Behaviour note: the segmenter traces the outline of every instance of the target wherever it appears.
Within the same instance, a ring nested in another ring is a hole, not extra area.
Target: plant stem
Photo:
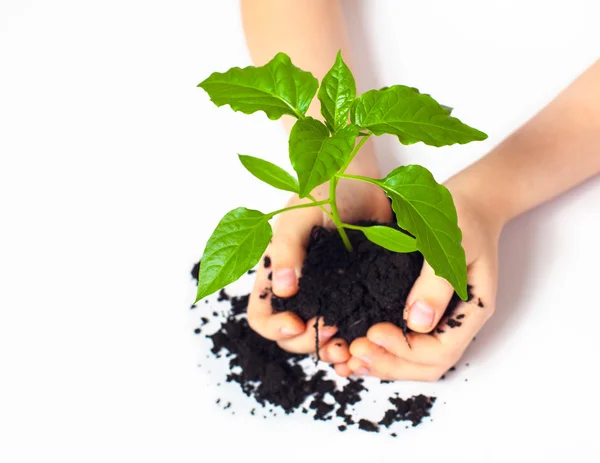
[[[360,176],[356,175],[344,174],[337,174],[335,175],[339,178],[343,178],[357,180],[363,181],[369,183],[382,187],[382,183],[378,180],[367,177]]]
[[[301,204],[280,209],[272,212],[268,214],[265,214],[270,218],[278,214],[291,210],[311,207],[320,206],[328,204],[330,204],[330,200],[322,200],[324,201],[320,201],[311,203],[305,203]]]
[[[353,249],[349,239],[343,227],[339,214],[337,207],[336,200],[336,189],[338,178],[334,176],[330,181],[330,195],[329,199],[331,210],[331,218],[335,225],[345,246],[348,251],[352,252]]]
[[[342,224],[343,228],[357,230],[361,231],[364,227],[357,226],[349,224],[343,223]]]
[[[370,137],[370,134],[363,136],[360,141],[354,148],[345,164],[338,171],[339,175],[343,174],[348,167],[355,156],[364,144]]]
[[[336,190],[337,184],[344,171],[346,170],[355,156],[364,144],[369,138],[371,134],[366,134],[354,148],[344,165],[338,170],[339,174],[330,179],[330,193],[329,202],[330,200],[331,213],[330,217],[336,227],[347,250],[351,252],[353,249],[338,212],[336,200]]]
[[[327,210],[323,205],[319,205],[318,207],[332,220],[333,223],[333,218],[332,214],[328,211]],[[317,201],[313,196],[309,194],[309,195],[306,196],[314,203],[317,203]],[[315,205],[317,204],[312,204]]]

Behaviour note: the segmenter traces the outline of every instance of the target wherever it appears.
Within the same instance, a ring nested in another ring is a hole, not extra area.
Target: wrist
[[[485,179],[479,176],[477,172],[471,172],[468,168],[448,180],[445,185],[454,197],[460,197],[460,202],[466,204],[484,223],[487,229],[492,232],[499,235],[507,222],[511,220],[512,216],[510,204],[506,200],[506,196],[497,188],[495,188],[494,182]]]

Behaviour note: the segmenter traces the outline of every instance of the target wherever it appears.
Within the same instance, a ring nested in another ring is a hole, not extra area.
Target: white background
[[[395,438],[354,431],[339,433],[331,423],[315,423],[304,415],[266,420],[221,411],[214,403],[225,391],[216,387],[218,372],[196,367],[206,348],[192,332],[201,313],[188,310],[193,294],[189,271],[216,223],[227,210],[240,205],[266,210],[278,208],[286,197],[256,182],[237,163],[236,152],[254,154],[287,166],[285,129],[261,115],[247,116],[213,106],[196,84],[213,71],[250,64],[236,2],[103,0],[97,1],[0,0],[0,462],[119,462],[266,461],[428,461],[437,455],[451,461],[498,461],[569,457],[577,461],[597,461],[599,404],[598,343],[600,316],[597,294],[600,179],[595,178],[566,195],[512,222],[502,235],[498,310],[450,379],[436,384],[395,384],[403,396],[422,391],[439,396],[432,421]],[[431,169],[440,181],[474,161],[530,117],[599,56],[598,1],[507,0],[495,2],[469,0],[389,1],[343,2],[352,32],[361,89],[400,83],[416,86],[456,109],[457,116],[489,133],[487,142],[437,150],[419,146],[401,149],[391,137],[376,140],[384,168],[415,161]],[[248,402],[232,387],[227,390],[242,409]]]

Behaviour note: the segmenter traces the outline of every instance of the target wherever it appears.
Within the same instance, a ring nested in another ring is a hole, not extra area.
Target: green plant
[[[462,236],[451,194],[445,187],[437,183],[427,169],[417,165],[400,166],[381,180],[344,174],[354,157],[371,135],[389,134],[397,136],[400,142],[406,145],[422,142],[436,147],[485,139],[487,135],[451,116],[451,109],[437,103],[431,96],[420,93],[417,89],[400,85],[369,91],[357,97],[353,75],[338,52],[336,61],[319,86],[317,79],[309,73],[294,66],[287,55],[280,53],[262,67],[233,68],[224,73],[214,73],[200,84],[217,106],[228,105],[234,110],[249,114],[262,110],[272,120],[288,115],[298,118],[289,136],[289,156],[297,178],[270,162],[250,156],[239,155],[239,159],[247,170],[259,179],[277,188],[295,193],[311,202],[266,213],[241,207],[228,212],[219,223],[208,241],[201,262],[197,301],[234,281],[258,263],[272,236],[269,220],[277,214],[293,209],[318,206],[332,219],[348,251],[353,250],[345,229],[361,230],[371,242],[396,252],[420,251],[438,275],[446,279],[463,300],[467,298],[467,282],[465,253],[461,245]],[[336,205],[336,186],[341,177],[372,183],[382,188],[390,199],[399,226],[412,236],[387,226],[360,226],[342,223]],[[317,91],[325,123],[304,115]],[[330,181],[330,195],[327,200],[317,201],[309,194],[315,187]]]

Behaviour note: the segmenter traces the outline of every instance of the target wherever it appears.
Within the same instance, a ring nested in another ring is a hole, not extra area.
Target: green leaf
[[[442,105],[440,103],[441,108],[449,115],[453,112],[453,108],[448,106]]]
[[[377,225],[375,226],[364,227],[354,226],[351,228],[360,230],[364,233],[368,240],[384,248],[394,252],[403,253],[413,252],[417,250],[417,242],[414,238],[396,229],[390,227]]]
[[[249,114],[263,110],[269,119],[279,119],[282,115],[286,114],[302,118],[306,112],[318,88],[318,80],[309,72],[303,71],[292,64],[290,57],[283,53],[278,53],[270,62],[261,67],[232,68],[224,73],[214,73],[198,85],[208,93],[211,99],[217,106],[230,105],[233,110]]]
[[[381,181],[380,185],[392,201],[392,208],[396,215],[398,225],[416,237],[416,245],[434,271],[449,282],[463,300],[467,300],[467,270],[465,252],[461,245],[462,233],[458,225],[457,214],[451,194],[445,187],[437,183],[429,171],[419,165],[410,165],[397,168]]]
[[[327,127],[321,122],[312,118],[306,118],[295,123],[290,134],[289,143],[289,153],[291,163],[298,176],[300,186],[299,197],[305,197],[317,186],[329,180],[346,162],[354,147],[358,131],[355,125],[348,125],[330,137]]]
[[[375,135],[389,134],[396,135],[402,144],[412,144],[420,141],[428,145],[439,146],[451,145],[456,143],[463,144],[478,140],[483,140],[487,138],[486,134],[463,123],[457,118],[450,116],[449,109],[438,104],[431,96],[422,94],[416,89],[400,85],[396,85],[382,90],[371,90],[359,96],[355,101],[351,110],[351,119],[359,128],[371,130]]]
[[[245,168],[257,178],[270,185],[279,189],[292,192],[297,193],[299,189],[299,185],[297,179],[280,167],[265,160],[247,155],[243,155],[239,154],[238,157]]]
[[[324,117],[326,122],[333,132],[337,132],[341,128],[345,127],[348,121],[348,114],[356,96],[356,87],[354,78],[350,70],[341,58],[341,52],[338,52],[335,63],[328,73],[324,76],[318,93],[318,97],[321,103],[321,113]]]
[[[196,302],[238,279],[246,272],[257,264],[268,245],[272,235],[272,230],[268,221],[270,216],[257,211],[241,207],[228,212],[219,223],[208,241],[201,260],[198,289]]]

